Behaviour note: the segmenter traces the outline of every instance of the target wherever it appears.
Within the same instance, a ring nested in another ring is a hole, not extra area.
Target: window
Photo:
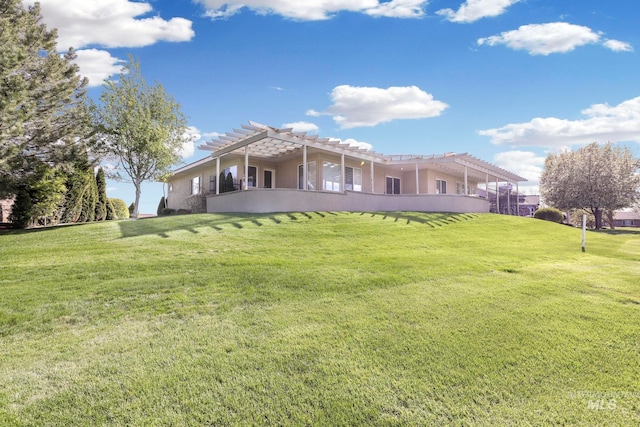
[[[273,177],[274,171],[269,169],[265,169],[263,172],[263,187],[266,188],[273,188],[274,183],[273,182]]]
[[[248,169],[248,175],[247,180],[248,178],[247,185],[249,187],[257,187],[257,168],[254,166],[249,166]]]
[[[168,191],[171,192],[173,191],[173,185],[174,184],[170,183],[168,185]]]
[[[456,194],[460,195],[464,195],[464,184],[460,183],[456,183]]]
[[[360,168],[345,167],[345,189],[355,191],[362,191],[362,169]]]
[[[400,178],[390,177],[386,177],[386,194],[400,194]]]
[[[195,195],[200,193],[200,177],[198,176],[191,179],[191,189],[190,193],[191,195]]]
[[[446,194],[447,192],[447,183],[445,180],[437,179],[436,180],[436,193],[439,194]]]
[[[237,165],[234,165],[224,169],[220,173],[220,180],[219,189],[220,193],[223,193],[237,190]]]
[[[330,191],[341,191],[342,182],[341,173],[341,165],[325,161],[323,164],[323,189]]]
[[[307,190],[315,190],[316,174],[316,166],[315,161],[307,163]],[[304,180],[303,175],[304,171],[303,170],[303,165],[298,165],[298,189],[303,189],[303,184]]]

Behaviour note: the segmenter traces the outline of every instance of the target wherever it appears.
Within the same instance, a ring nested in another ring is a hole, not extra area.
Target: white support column
[[[220,187],[220,157],[217,157],[216,160],[216,195],[219,195]]]
[[[500,198],[499,189],[499,183],[497,175],[496,178],[496,213],[500,214],[500,205],[499,196]]]
[[[490,174],[486,173],[486,177],[485,186],[486,192],[485,197],[488,201],[489,199],[489,175]]]
[[[516,182],[516,215],[518,216],[520,215],[519,206],[519,184],[520,183]]]
[[[343,193],[346,189],[345,186],[346,182],[345,171],[345,157],[344,153],[342,154],[341,155],[341,190]]]
[[[510,215],[511,215],[511,209],[510,211],[511,206],[510,201],[510,193],[511,193],[510,189],[511,183],[509,182],[507,182],[507,201],[506,199],[507,207],[507,214]]]
[[[419,171],[418,164],[417,162],[415,166],[416,178],[416,194],[420,194],[419,183]]]
[[[307,144],[303,145],[303,182],[302,189],[307,191],[308,187],[307,183],[308,181],[308,177],[307,158]]]
[[[371,184],[371,192],[372,194],[375,193],[374,188],[374,163],[375,162],[371,161],[370,169],[370,173],[371,177],[370,176]]]
[[[468,168],[465,164],[464,171],[464,195],[468,195]]]
[[[249,165],[248,158],[249,160],[248,151],[248,145],[246,145],[245,148],[244,172],[244,177],[243,188],[244,190],[248,190],[248,173]]]

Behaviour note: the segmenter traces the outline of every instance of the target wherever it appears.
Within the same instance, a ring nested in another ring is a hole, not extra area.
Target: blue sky
[[[59,49],[77,48],[80,71],[90,79],[90,96],[98,98],[102,80],[118,73],[129,53],[139,60],[146,80],[159,82],[181,105],[196,140],[185,144],[185,163],[205,157],[209,153],[196,149],[199,144],[250,120],[277,127],[291,125],[323,136],[369,144],[377,151],[387,154],[469,153],[526,177],[531,181],[520,189],[535,194],[546,153],[594,142],[623,142],[640,154],[640,32],[637,28],[640,4],[637,0],[320,0],[90,0],[41,0],[44,22],[59,29]],[[162,193],[162,184],[144,185],[140,212],[154,213]],[[108,194],[132,203],[134,191],[131,183],[109,182]]]

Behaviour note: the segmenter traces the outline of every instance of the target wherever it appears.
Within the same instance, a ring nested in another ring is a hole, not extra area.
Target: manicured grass
[[[581,230],[532,219],[499,216],[404,213],[341,213],[320,212],[267,215],[197,215],[64,227],[26,232],[2,232],[0,242],[0,425],[639,425],[640,416],[640,230],[588,233],[586,254],[580,251]]]

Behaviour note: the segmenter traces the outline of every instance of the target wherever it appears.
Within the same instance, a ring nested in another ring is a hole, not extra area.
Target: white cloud
[[[244,7],[260,14],[276,14],[292,19],[308,21],[329,19],[337,13],[342,11],[362,13],[377,17],[414,18],[422,17],[428,0],[393,0],[387,1],[371,0],[245,0],[195,0],[207,9],[206,15],[214,19],[224,19],[239,13]]]
[[[342,85],[334,88],[331,94],[333,104],[324,112],[309,110],[306,114],[312,116],[329,115],[333,116],[333,120],[343,128],[350,128],[376,125],[398,119],[418,119],[438,116],[449,106],[445,103],[434,99],[432,95],[415,86],[401,87],[390,87],[386,89],[373,87],[357,87],[346,85]]]
[[[342,141],[340,141],[344,144],[347,144],[353,147],[361,148],[370,151],[374,148],[373,147],[372,145],[368,143],[360,141],[358,141],[352,138],[349,138]]]
[[[481,45],[486,44],[490,46],[505,45],[515,50],[524,50],[533,55],[548,55],[554,53],[564,53],[572,51],[576,48],[584,45],[600,43],[605,47],[614,51],[633,51],[632,46],[627,43],[616,40],[607,40],[603,42],[601,38],[602,34],[598,33],[587,27],[561,22],[524,25],[515,30],[504,32],[498,35],[478,39],[477,43]]]
[[[305,132],[316,133],[319,131],[319,127],[313,123],[302,121],[297,121],[299,122],[286,123],[281,126],[284,128],[292,128],[294,132]]]
[[[43,21],[47,26],[58,30],[58,49],[64,52],[73,46],[77,51],[78,56],[76,63],[81,67],[81,74],[89,78],[90,86],[99,86],[103,80],[120,71],[120,60],[113,57],[106,51],[94,49],[81,49],[87,46],[102,46],[111,48],[124,47],[141,47],[151,45],[160,41],[179,42],[191,40],[195,34],[192,28],[192,22],[183,18],[173,18],[167,21],[158,16],[147,16],[154,10],[149,3],[124,0],[40,0]],[[23,0],[23,5],[33,5],[35,0]]]
[[[526,50],[532,55],[548,55],[552,53],[562,53],[574,50],[576,47],[588,44],[596,43],[600,40],[600,35],[594,32],[588,27],[575,25],[563,22],[555,22],[555,23],[523,25],[517,30],[504,32],[499,35],[478,39],[478,45],[486,44],[492,46],[502,44],[516,50]]]
[[[460,6],[457,12],[450,8],[438,10],[436,13],[443,16],[448,20],[452,22],[466,23],[470,23],[486,17],[494,17],[503,14],[507,8],[514,4],[519,2],[521,0],[468,0]]]
[[[183,159],[191,157],[195,152],[195,143],[202,139],[202,135],[199,130],[199,129],[193,126],[188,126],[185,130],[183,137],[183,143],[182,147],[178,151],[178,155]]]
[[[183,18],[173,18],[167,21],[158,16],[139,17],[150,14],[154,10],[149,3],[124,0],[40,0],[43,20],[47,25],[58,29],[58,46],[61,51],[65,51],[71,46],[77,49],[91,45],[96,45],[113,48],[118,47],[141,47],[151,45],[160,41],[178,42],[191,40],[195,34],[192,28],[192,22]],[[34,0],[22,0],[25,5],[33,4]]]
[[[104,80],[113,75],[121,72],[124,60],[113,57],[108,51],[93,49],[77,50],[77,57],[74,62],[80,67],[80,74],[89,79],[89,87],[100,86]]]
[[[381,2],[375,7],[364,10],[367,15],[379,17],[402,18],[416,18],[424,15],[423,7],[428,3],[424,0],[392,0],[387,2]]]
[[[535,195],[539,194],[540,178],[544,166],[545,158],[533,152],[527,151],[509,151],[496,154],[494,157],[494,163],[499,166],[527,179],[527,182],[520,182],[518,188],[520,194],[531,194]]]
[[[604,42],[603,45],[611,50],[618,52],[629,52],[633,51],[633,47],[629,44],[625,42],[614,40],[609,39]]]
[[[540,173],[542,173],[545,160],[545,157],[540,156],[533,152],[527,151],[509,151],[496,154],[494,157],[495,164],[505,169],[514,172],[532,182],[539,182]]]
[[[498,128],[479,131],[480,135],[488,136],[494,144],[508,144],[516,146],[527,146],[558,147],[610,141],[614,142],[627,141],[640,142],[640,97],[636,97],[612,107],[607,104],[595,104],[581,112],[588,117],[582,120],[570,120],[551,117],[547,118],[535,118],[528,122],[511,124]]]

